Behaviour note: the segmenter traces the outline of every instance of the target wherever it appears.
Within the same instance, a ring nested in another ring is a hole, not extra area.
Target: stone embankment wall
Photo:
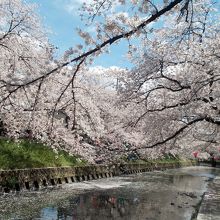
[[[147,172],[155,170],[162,170],[182,167],[196,165],[196,161],[185,161],[180,163],[177,162],[173,163],[166,163],[132,164],[123,164],[87,166],[79,167],[42,168],[29,169],[9,170],[0,170],[0,192],[5,192],[25,190],[34,190],[45,187],[58,185],[66,183],[71,183],[102,178],[106,178],[110,177],[117,176],[124,174],[130,174],[134,173]]]

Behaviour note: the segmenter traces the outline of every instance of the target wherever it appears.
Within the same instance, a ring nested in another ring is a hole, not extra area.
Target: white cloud
[[[64,5],[64,9],[69,13],[72,14],[76,14],[78,13],[78,9],[82,6],[83,2],[84,1],[78,0],[66,0]]]
[[[60,5],[63,5],[65,9],[68,13],[75,14],[75,15],[78,14],[78,9],[80,9],[80,7],[84,4],[82,3],[86,3],[87,5],[91,3],[95,3],[96,1],[97,0],[54,0],[58,2],[59,1]],[[115,3],[114,1],[111,7],[111,12],[115,11],[118,6],[120,6],[119,2],[116,1]]]
[[[64,7],[64,8],[68,13],[75,14],[75,15],[78,14],[78,10],[83,4],[85,1],[88,5],[88,3],[92,3],[94,1],[92,0],[65,0],[61,3]]]
[[[67,12],[73,15],[79,15],[78,10],[82,5],[85,1],[86,0],[54,0],[53,2],[56,7],[58,8],[62,8]]]
[[[80,14],[79,9],[82,7],[83,3],[89,4],[94,3],[97,1],[95,0],[53,0],[53,2],[58,8],[62,8],[67,12],[70,14],[75,15],[75,16]],[[120,6],[119,2],[116,1],[112,3],[111,9],[111,13],[116,11],[119,5]]]

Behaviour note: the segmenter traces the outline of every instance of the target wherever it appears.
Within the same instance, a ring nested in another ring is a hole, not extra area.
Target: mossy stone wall
[[[196,161],[186,161],[182,162],[162,163],[147,163],[140,164],[136,163],[128,164],[97,165],[86,166],[78,167],[61,167],[57,168],[53,167],[49,168],[22,169],[16,170],[0,170],[0,191],[4,192],[8,192],[12,190],[17,191],[22,190],[35,190],[40,188],[45,187],[67,183],[77,182],[95,179],[112,177],[117,176],[124,174],[128,174],[142,172],[147,172],[155,170],[162,170],[196,165]]]

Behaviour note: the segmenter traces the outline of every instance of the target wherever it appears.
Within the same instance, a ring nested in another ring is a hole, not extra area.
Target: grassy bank
[[[32,168],[49,167],[72,166],[84,165],[87,163],[80,158],[75,156],[70,156],[66,151],[60,151],[56,153],[50,148],[40,143],[25,141],[27,140],[22,140],[18,143],[11,140],[0,139],[0,169],[15,169]]]
[[[20,140],[18,143],[11,140],[0,138],[0,169],[4,170],[13,169],[35,168],[48,167],[76,166],[82,166],[87,164],[87,162],[81,159],[77,156],[71,156],[66,151],[60,151],[56,154],[51,148],[40,143],[32,142],[25,140]],[[167,157],[155,160],[143,160],[137,159],[129,160],[125,157],[121,159],[120,163],[148,164],[150,165],[155,163],[159,164],[160,163],[180,163],[184,161],[178,158],[170,156],[165,156]]]

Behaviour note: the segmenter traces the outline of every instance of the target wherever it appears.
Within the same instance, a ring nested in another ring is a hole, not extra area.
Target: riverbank
[[[49,186],[53,186],[57,185],[84,181],[97,179],[106,178],[114,176],[119,176],[125,174],[148,172],[156,170],[163,170],[183,167],[196,165],[195,161],[160,162],[136,163],[127,163],[119,164],[121,163],[106,165],[92,165],[73,167],[60,167],[52,168],[54,167],[42,168],[21,169],[9,170],[4,170],[0,171],[0,192],[20,191],[21,189],[30,190],[37,190],[40,188],[44,188]]]
[[[55,167],[72,166],[82,166],[88,163],[78,156],[70,155],[66,152],[61,150],[56,152],[51,148],[45,145],[33,141],[23,140],[19,140],[19,143],[12,140],[1,138],[0,141],[0,170],[22,169],[29,168]]]
[[[54,152],[53,149],[40,143],[26,140],[21,140],[17,142],[5,139],[0,139],[0,192],[20,191],[21,189],[32,190],[38,189],[44,187],[53,186],[66,183],[79,182],[83,181],[122,175],[123,174],[127,174],[143,172],[147,172],[155,170],[162,170],[187,166],[196,165],[196,161],[184,160],[180,160],[176,158],[169,157],[158,160],[130,160],[122,159],[111,164],[105,165],[99,165],[89,164],[78,156],[70,155],[67,152],[63,151]]]
[[[220,177],[216,177],[213,181],[208,184],[208,186],[207,190],[204,195],[203,199],[200,206],[197,218],[197,220],[220,220]]]
[[[6,170],[25,169],[36,168],[59,167],[73,167],[80,166],[91,165],[79,155],[71,155],[67,152],[63,150],[60,150],[56,152],[50,147],[41,143],[35,142],[37,141],[23,140],[15,141],[4,138],[0,138],[0,170]],[[166,157],[159,159],[153,160],[143,159],[141,160],[137,158],[135,159],[128,159],[127,157],[123,157],[119,160],[111,163],[118,164],[116,163],[125,164],[141,164],[150,165],[168,163],[180,163],[185,161],[171,155],[167,155]]]

